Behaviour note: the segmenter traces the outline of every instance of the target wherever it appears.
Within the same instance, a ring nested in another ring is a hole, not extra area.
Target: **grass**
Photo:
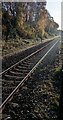
[[[4,56],[11,53],[12,54],[18,51],[20,51],[34,45],[36,45],[42,42],[47,41],[45,37],[43,41],[41,41],[41,39],[34,38],[34,39],[31,38],[25,39],[18,36],[16,36],[16,39],[13,39],[9,38],[9,39],[5,41],[5,39],[2,40],[2,56]],[[48,36],[48,39],[52,38],[50,37],[52,36]],[[31,36],[32,36],[32,35],[31,34]]]
[[[58,76],[59,73],[60,75],[60,69],[62,69],[58,66],[51,71],[54,72],[54,74],[53,79],[51,79],[43,81],[42,85],[43,83],[44,85],[43,86],[43,90],[46,95],[47,93],[46,103],[48,104],[46,105],[42,103],[41,102],[41,105],[39,101],[39,108],[37,105],[35,108],[35,112],[42,114],[43,114],[44,110],[47,109],[47,113],[45,112],[46,119],[47,117],[49,120],[48,116],[49,118],[48,111],[52,113],[50,113],[52,116],[53,117],[55,116],[51,114],[53,114],[53,112],[56,116],[57,117],[58,112],[59,108],[59,104],[60,94],[60,89],[61,83],[60,85],[61,82]],[[51,120],[53,119],[52,117]]]
[[[60,72],[60,68],[61,69],[59,66],[55,68],[55,73],[56,73]]]
[[[50,108],[52,110],[58,110],[59,104],[59,100],[60,96],[55,94],[55,96],[51,99],[51,103]]]
[[[28,39],[16,38],[18,39],[11,39],[5,42],[5,40],[2,41],[2,55],[4,56],[10,53],[13,53],[17,51],[22,50],[36,44],[40,43],[40,41],[38,41],[31,39],[32,40]]]

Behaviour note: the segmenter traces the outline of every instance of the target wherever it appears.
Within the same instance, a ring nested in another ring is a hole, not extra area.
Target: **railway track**
[[[11,100],[16,92],[18,91],[20,87],[22,87],[25,82],[31,75],[37,67],[47,55],[54,47],[58,42],[57,38],[56,40],[49,42],[48,43],[48,44],[32,53],[32,54],[29,55],[25,58],[21,60],[7,69],[1,73],[0,74],[0,78],[2,75],[2,104],[0,106],[0,113],[1,113],[3,109],[4,109],[6,104],[10,101],[11,101]],[[44,54],[42,50],[43,50],[45,51]],[[46,50],[45,49],[46,47]]]
[[[22,50],[24,51],[19,51],[18,53],[18,51],[12,54],[8,54],[8,55],[2,57],[2,59],[1,58],[0,60],[2,60],[2,69],[1,71],[0,69],[0,73],[3,69],[3,72],[5,70],[14,64],[15,64],[19,61],[31,54],[44,46],[47,45],[48,42],[53,41],[53,39],[55,39],[59,37],[60,36],[55,36],[57,37],[54,37],[50,39],[47,40],[49,41],[45,40],[45,42],[40,43],[36,45],[33,45],[33,48],[32,46],[29,48]]]

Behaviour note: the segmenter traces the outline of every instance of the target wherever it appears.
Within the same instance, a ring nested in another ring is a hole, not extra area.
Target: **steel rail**
[[[6,99],[0,106],[0,113],[1,113],[5,106],[10,100],[11,102],[11,100],[16,92],[18,91],[20,87],[22,87],[25,81],[27,81],[28,77],[31,76],[31,75],[39,65],[48,54],[54,47],[59,41],[58,39],[54,44],[46,53],[37,63],[30,71],[24,78],[17,86],[12,92]]]
[[[14,67],[25,60],[26,60],[39,52],[46,47],[52,42],[50,40],[49,43],[46,45],[37,50],[26,57],[16,63],[2,72],[1,71],[0,76],[6,72]]]

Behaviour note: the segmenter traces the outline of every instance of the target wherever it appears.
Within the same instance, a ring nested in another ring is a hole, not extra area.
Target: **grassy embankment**
[[[36,45],[42,42],[45,42],[46,40],[46,39],[50,40],[48,39],[55,37],[53,36],[48,36],[50,37],[46,38],[42,39],[44,40],[38,39],[39,40],[35,39],[23,39],[18,37],[15,39],[10,40],[12,39],[10,39],[6,41],[4,40],[2,40],[2,56],[8,55],[8,54],[17,52],[32,46],[35,45]]]

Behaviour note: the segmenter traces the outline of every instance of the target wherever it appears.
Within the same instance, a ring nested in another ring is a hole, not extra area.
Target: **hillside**
[[[25,46],[25,47],[30,45],[30,44],[34,45],[37,40],[39,42],[43,40],[44,38],[44,40],[50,37],[57,35],[57,29],[59,26],[54,20],[51,16],[46,8],[46,2],[35,2],[37,3],[31,2],[30,3],[24,2],[3,2],[2,5],[2,34],[3,46],[2,44],[3,50],[3,54],[7,54],[8,52],[8,50],[12,52],[12,47],[15,50],[14,48],[20,49]]]

